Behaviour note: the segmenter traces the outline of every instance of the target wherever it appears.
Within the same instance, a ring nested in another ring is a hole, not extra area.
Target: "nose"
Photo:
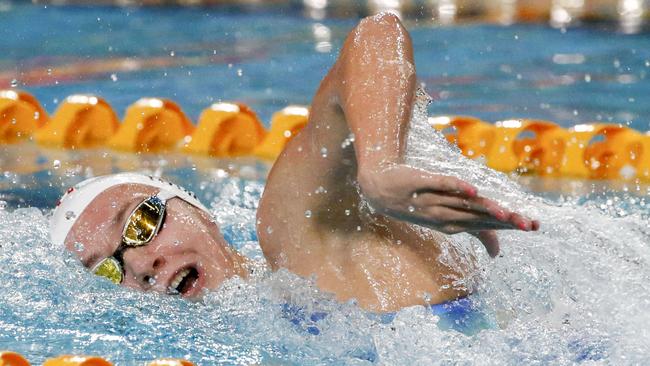
[[[127,249],[123,254],[125,277],[124,284],[131,287],[136,287],[148,290],[156,287],[156,277],[159,271],[166,262],[164,257],[149,244],[141,247]]]

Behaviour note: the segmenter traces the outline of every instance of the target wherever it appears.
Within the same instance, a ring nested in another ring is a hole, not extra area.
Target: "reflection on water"
[[[212,0],[148,0],[144,1],[122,0],[100,0],[94,2],[101,4],[112,4],[125,7],[178,4],[186,6],[209,5],[217,7],[240,8],[247,11],[254,10],[280,9],[286,12],[294,12],[297,5],[302,7],[301,11],[306,17],[316,20],[322,20],[328,17],[351,17],[372,15],[381,12],[389,12],[408,19],[429,20],[433,19],[439,24],[446,25],[468,21],[497,22],[503,24],[512,24],[516,22],[547,22],[554,27],[561,28],[580,24],[584,21],[616,21],[624,33],[638,33],[649,18],[646,1],[642,0],[466,0],[378,0],[356,1],[330,0],[304,0],[300,1],[288,0],[258,1],[244,0],[223,2]],[[80,0],[40,0],[35,3],[50,3],[54,5],[77,4],[87,5],[88,2]],[[0,12],[12,10],[12,2],[0,2]]]

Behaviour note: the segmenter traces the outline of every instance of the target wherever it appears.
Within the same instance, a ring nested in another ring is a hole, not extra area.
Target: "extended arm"
[[[498,254],[498,243],[494,229],[537,230],[539,223],[504,209],[495,202],[478,195],[477,189],[468,183],[458,179],[425,171],[405,165],[403,160],[407,134],[416,87],[416,79],[411,39],[396,16],[388,14],[381,14],[363,20],[348,37],[334,69],[339,84],[336,88],[338,101],[350,129],[355,135],[355,151],[358,167],[357,178],[364,195],[379,212],[392,217],[424,225],[446,233],[468,232],[478,237],[492,256]]]

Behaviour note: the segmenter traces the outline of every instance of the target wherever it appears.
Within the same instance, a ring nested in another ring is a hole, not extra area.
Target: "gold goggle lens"
[[[103,260],[96,265],[91,271],[96,275],[104,277],[116,284],[120,284],[123,279],[123,272],[121,267],[117,260],[111,257],[110,257]]]
[[[123,234],[123,240],[126,245],[131,246],[140,246],[145,244],[152,240],[156,233],[164,215],[165,205],[159,198],[154,196],[144,201],[137,207],[129,218],[128,222],[125,227]]]

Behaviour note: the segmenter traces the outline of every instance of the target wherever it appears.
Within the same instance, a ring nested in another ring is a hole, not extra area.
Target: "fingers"
[[[415,192],[418,194],[430,192],[434,193],[437,192],[444,192],[454,194],[456,194],[467,197],[475,197],[478,191],[476,187],[460,179],[454,177],[448,176],[425,173],[417,176],[418,181],[414,183],[420,188]]]
[[[539,221],[529,219],[520,214],[507,210],[494,201],[483,197],[478,197],[466,198],[438,193],[426,193],[416,196],[414,199],[415,207],[433,219],[437,218],[442,221],[457,221],[461,222],[465,221],[478,222],[493,224],[493,226],[479,227],[476,229],[516,229],[524,231],[534,231],[539,229]],[[453,211],[448,211],[441,208],[447,208]]]
[[[449,195],[445,195],[430,193],[426,193],[415,198],[419,200],[418,204],[422,206],[436,206],[438,205],[460,210],[471,211],[475,213],[488,214],[501,221],[505,220],[507,217],[507,212],[495,202],[489,199],[482,197],[474,197],[468,198]]]
[[[489,255],[493,258],[497,256],[499,252],[499,243],[497,235],[495,231],[491,230],[485,230],[487,231],[472,232],[471,234],[478,238],[481,241]]]

